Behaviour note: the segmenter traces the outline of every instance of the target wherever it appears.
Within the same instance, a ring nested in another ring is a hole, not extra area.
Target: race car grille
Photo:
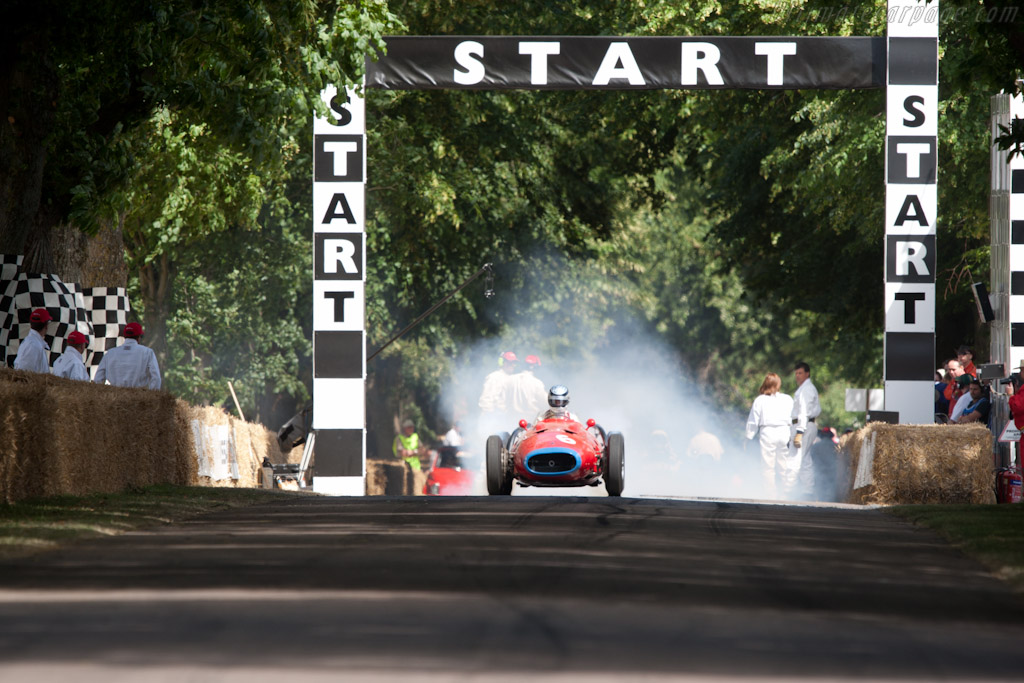
[[[556,473],[569,472],[575,469],[577,465],[577,459],[574,454],[567,452],[549,452],[545,453],[532,455],[528,458],[527,465],[530,470],[538,473],[551,474]]]

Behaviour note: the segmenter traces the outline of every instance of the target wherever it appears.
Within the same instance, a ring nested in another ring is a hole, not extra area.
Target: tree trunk
[[[25,255],[24,269],[30,272],[49,272],[52,267],[46,233],[59,219],[59,211],[40,211],[44,169],[47,159],[47,139],[55,122],[56,104],[49,102],[57,88],[57,76],[44,57],[48,53],[43,35],[36,33],[28,33],[13,40],[0,40],[0,161],[0,254]],[[29,237],[36,233],[42,233],[29,245]]]
[[[125,248],[123,236],[123,225],[124,217],[122,213],[117,222],[104,225],[94,237],[86,238],[85,257],[79,281],[83,288],[100,287],[127,287],[128,273],[125,258]]]
[[[167,342],[166,337],[166,323],[168,316],[169,303],[168,298],[173,266],[166,254],[162,254],[159,258],[141,267],[139,271],[139,281],[146,324],[144,328],[146,344],[154,350],[162,368],[166,363]]]
[[[51,230],[34,232],[27,242],[23,272],[55,274],[65,282],[78,283],[82,288],[103,287],[127,287],[127,272],[121,223],[105,224],[94,237],[87,236],[73,225],[57,223]]]
[[[55,273],[65,282],[74,282],[84,286],[82,282],[82,273],[87,251],[88,237],[73,226],[68,224],[59,224],[49,231],[47,238],[51,263],[51,270],[45,271]]]

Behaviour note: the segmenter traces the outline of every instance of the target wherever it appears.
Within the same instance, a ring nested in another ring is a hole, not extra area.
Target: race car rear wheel
[[[501,436],[493,435],[487,438],[485,451],[488,494],[493,495],[509,495],[512,487],[512,479],[506,463],[505,451]]]
[[[620,496],[624,488],[624,439],[622,434],[618,432],[611,432],[607,436],[605,471],[605,483],[608,496]]]

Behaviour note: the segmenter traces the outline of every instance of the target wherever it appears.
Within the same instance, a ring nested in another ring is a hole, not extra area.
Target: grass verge
[[[890,507],[887,511],[913,523],[935,530],[953,545],[968,555],[977,559],[988,567],[999,577],[1009,582],[1016,591],[1024,593],[1024,504],[1000,505],[919,505]]]
[[[157,485],[124,493],[100,494],[78,497],[66,496],[24,501],[8,505],[0,505],[0,559],[13,557],[53,548],[66,543],[94,537],[113,535],[127,531],[180,521],[213,511],[262,503],[305,494],[273,490]]]

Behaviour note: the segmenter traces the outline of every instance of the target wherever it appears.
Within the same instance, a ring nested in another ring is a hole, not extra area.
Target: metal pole
[[[394,336],[374,352],[367,357],[367,363],[391,344],[395,341],[403,336],[456,294],[480,276],[486,272],[490,275],[492,268],[492,263],[486,263],[484,266],[471,276],[457,288],[442,299]],[[488,298],[493,295],[493,291],[489,288],[485,294]]]

